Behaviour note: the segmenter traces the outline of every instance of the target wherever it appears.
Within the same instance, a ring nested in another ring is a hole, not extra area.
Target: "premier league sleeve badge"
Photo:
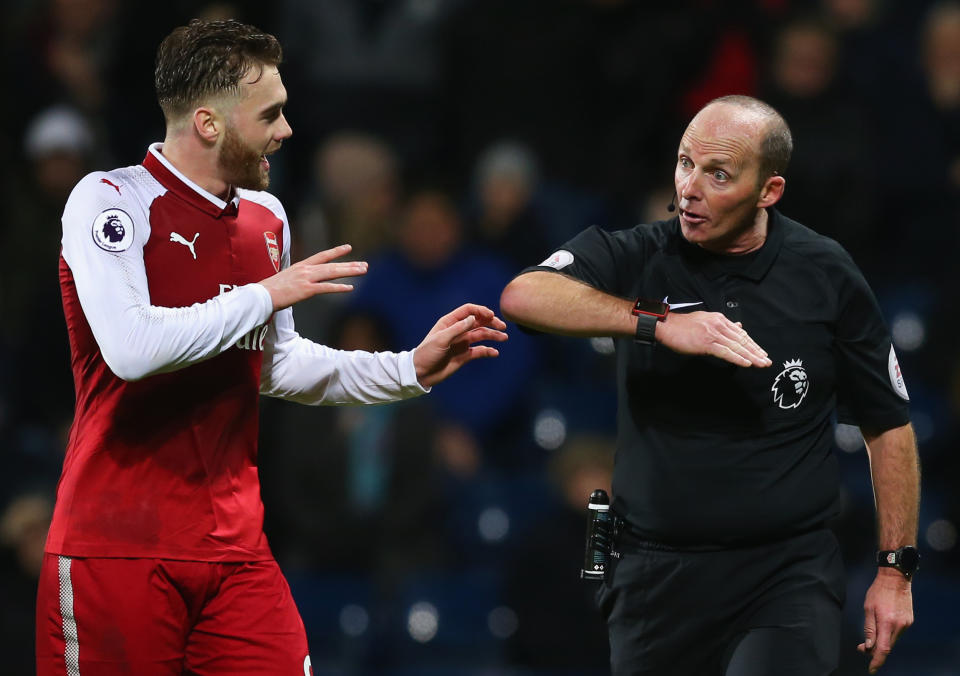
[[[115,253],[124,251],[129,248],[133,241],[134,233],[134,221],[124,210],[114,208],[103,211],[94,219],[92,229],[92,237],[97,246],[106,251]]]

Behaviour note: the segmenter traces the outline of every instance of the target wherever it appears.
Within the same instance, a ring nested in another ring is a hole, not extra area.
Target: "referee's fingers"
[[[757,348],[752,347],[741,339],[731,338],[727,346],[730,350],[747,361],[749,366],[765,367],[771,364],[768,358]]]
[[[882,640],[878,640],[872,652],[872,655],[868,670],[870,674],[875,674],[884,663],[891,650],[891,647],[889,643]]]
[[[734,348],[739,346],[732,346],[719,343],[715,343],[715,348],[713,351],[713,355],[723,360],[738,366],[749,367],[753,365],[749,358]]]
[[[725,327],[725,334],[730,340],[744,348],[750,356],[751,362],[758,366],[768,366],[772,363],[767,359],[768,353],[756,343],[746,330],[743,329],[740,323],[729,322]],[[754,356],[759,357],[759,362],[753,359]]]
[[[877,669],[883,665],[887,657],[891,651],[897,639],[904,628],[895,622],[887,619],[881,619],[877,622],[876,639],[876,644],[873,652],[873,656],[869,667],[870,673],[875,673]]]
[[[861,652],[868,653],[874,648],[876,637],[876,618],[872,608],[865,608],[864,625],[864,642],[857,647]]]

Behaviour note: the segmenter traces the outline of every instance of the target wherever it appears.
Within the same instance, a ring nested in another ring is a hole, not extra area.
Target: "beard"
[[[218,164],[226,180],[230,185],[241,188],[253,190],[265,190],[269,185],[269,171],[261,166],[262,151],[256,150],[245,144],[238,134],[228,125],[225,131],[224,140],[218,158]]]

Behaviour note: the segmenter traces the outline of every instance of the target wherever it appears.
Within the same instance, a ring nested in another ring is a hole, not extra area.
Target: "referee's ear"
[[[783,195],[785,188],[785,179],[778,174],[774,174],[767,179],[762,186],[757,204],[758,209],[772,206],[778,202]]]

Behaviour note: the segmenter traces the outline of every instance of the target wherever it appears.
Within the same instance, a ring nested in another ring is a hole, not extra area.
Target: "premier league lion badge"
[[[805,397],[809,389],[809,382],[807,374],[800,359],[784,361],[784,368],[777,376],[771,388],[774,396],[774,400],[780,408],[785,409],[797,408]]]
[[[100,213],[94,220],[92,230],[92,236],[95,243],[102,249],[109,252],[120,252],[128,249],[133,240],[134,225],[132,219],[125,211],[118,209],[109,209]]]

